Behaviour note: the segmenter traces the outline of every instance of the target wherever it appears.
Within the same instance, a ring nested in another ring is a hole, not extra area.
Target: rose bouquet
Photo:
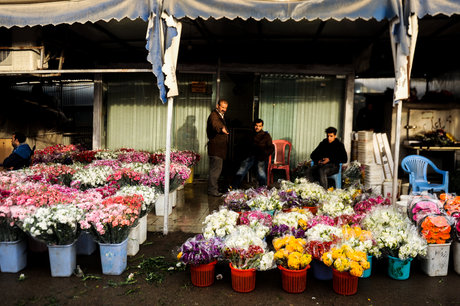
[[[239,220],[240,225],[247,225],[253,229],[258,237],[262,239],[270,232],[272,224],[272,215],[258,211],[247,211],[249,212],[244,212],[240,215]]]
[[[460,196],[456,196],[450,195],[441,194],[441,200],[445,201],[444,202],[444,208],[445,210],[448,215],[452,215],[456,213],[460,213]]]
[[[293,236],[286,236],[282,238],[278,238],[273,240],[273,245],[276,251],[274,255],[275,260],[277,264],[287,269],[294,270],[301,270],[307,267],[310,263],[312,259],[311,255],[307,253],[305,248],[306,244],[306,240],[301,238],[296,238]]]
[[[274,252],[267,252],[267,246],[265,242],[257,236],[255,232],[249,227],[245,225],[241,225],[225,239],[223,253],[224,257],[229,260],[234,268],[241,269],[255,269],[263,271],[274,267]]]
[[[443,244],[449,242],[451,239],[452,222],[447,216],[439,215],[429,215],[419,221],[419,226],[421,235],[425,238],[428,244]]]
[[[139,195],[135,195],[131,196],[120,196],[105,198],[101,205],[97,204],[90,208],[85,217],[80,223],[81,229],[90,231],[95,239],[96,240],[102,243],[110,243],[115,244],[123,242],[128,237],[130,228],[136,225],[141,208],[143,198]]]
[[[429,195],[421,195],[419,196],[415,196],[411,198],[408,206],[407,211],[409,217],[414,223],[418,223],[421,219],[428,215],[433,214],[441,214],[442,203],[437,199],[433,196]]]
[[[238,213],[229,210],[225,208],[221,208],[220,210],[213,213],[207,216],[206,217],[203,223],[204,225],[203,234],[206,239],[208,239],[215,236],[220,237],[225,237],[236,229],[238,218],[239,217]]]
[[[200,234],[196,235],[196,236],[189,239],[180,247],[177,259],[181,262],[185,264],[197,265],[210,263],[216,260],[221,256],[221,252],[224,245],[222,239],[217,237],[206,239]]]
[[[350,245],[344,244],[339,248],[332,248],[331,251],[327,252],[323,254],[322,259],[323,263],[334,268],[340,272],[348,271],[351,275],[359,277],[363,274],[364,270],[369,269],[370,264],[367,260],[367,256],[365,252],[360,251],[353,249]]]
[[[24,219],[21,226],[23,230],[35,238],[49,245],[64,245],[71,244],[79,237],[79,223],[84,217],[83,210],[73,205],[67,205],[60,204],[48,207],[40,207],[30,215]]]
[[[243,211],[250,210],[249,206],[247,204],[248,197],[247,196],[243,190],[237,189],[239,190],[232,190],[226,193],[226,194],[224,198],[224,206],[233,211],[237,211],[238,212]]]
[[[372,232],[373,237],[376,237],[377,246],[383,254],[398,257],[402,260],[415,257],[418,255],[425,255],[427,246],[426,241],[418,233],[416,227],[412,224],[408,218],[400,214],[398,211],[391,207],[375,207],[362,221],[363,228]]]

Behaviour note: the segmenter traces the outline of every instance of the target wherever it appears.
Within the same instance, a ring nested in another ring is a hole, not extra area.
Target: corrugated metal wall
[[[337,127],[340,136],[342,125],[342,118],[345,90],[345,80],[332,77],[315,77],[295,75],[262,75],[261,80],[260,107],[259,113],[264,122],[264,128],[271,133],[273,139],[285,139],[291,141],[292,145],[291,160],[291,167],[295,167],[298,162],[308,159],[314,149],[325,136],[324,130],[329,126]]]

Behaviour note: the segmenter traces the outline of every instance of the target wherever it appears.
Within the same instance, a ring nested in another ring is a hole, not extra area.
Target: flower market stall
[[[135,255],[146,238],[148,212],[155,210],[156,214],[166,215],[163,211],[163,201],[157,201],[165,192],[165,181],[174,190],[183,184],[188,179],[191,167],[199,161],[199,155],[189,151],[172,151],[169,178],[165,177],[164,152],[149,153],[131,149],[87,151],[73,145],[58,145],[35,151],[32,167],[21,170],[0,173],[0,267],[3,272],[18,272],[26,266],[25,240],[27,235],[31,241],[45,243],[49,251],[52,276],[70,276],[75,268],[77,248],[86,246],[78,239],[90,235],[87,243],[99,243],[103,273],[119,275],[126,269],[126,255]],[[86,247],[85,253],[94,251],[95,247]],[[62,258],[58,258],[62,253],[66,248],[66,255]]]

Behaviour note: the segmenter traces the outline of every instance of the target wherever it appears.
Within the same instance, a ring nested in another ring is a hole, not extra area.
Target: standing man
[[[220,100],[216,106],[216,109],[212,111],[208,118],[207,123],[208,150],[209,162],[208,192],[208,195],[218,197],[222,196],[218,189],[218,180],[222,171],[223,161],[226,158],[228,141],[228,135],[229,135],[224,117],[225,112],[227,111],[228,103],[226,100]]]
[[[13,147],[13,152],[4,160],[2,165],[5,169],[10,170],[17,170],[26,167],[30,166],[30,160],[32,153],[32,151],[29,145],[25,143],[26,138],[24,134],[19,132],[15,132],[12,136],[11,143]]]
[[[337,129],[333,127],[328,127],[325,131],[327,136],[316,148],[311,154],[310,156],[314,163],[312,167],[307,170],[306,177],[310,182],[317,181],[319,178],[320,185],[326,189],[328,188],[328,184],[327,177],[339,172],[339,163],[347,163],[347,154],[344,145],[336,137]]]
[[[256,119],[254,122],[254,130],[251,141],[252,140],[251,144],[249,148],[248,156],[242,162],[239,169],[236,174],[233,181],[232,188],[238,189],[244,177],[251,168],[256,164],[257,166],[257,174],[258,178],[259,186],[267,185],[267,180],[266,169],[268,157],[274,152],[274,147],[271,136],[268,132],[263,131],[263,125],[264,123],[262,119]]]

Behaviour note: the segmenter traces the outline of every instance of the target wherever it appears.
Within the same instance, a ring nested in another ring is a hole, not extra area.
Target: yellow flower
[[[365,260],[362,260],[358,262],[360,263],[360,264],[363,269],[365,270],[370,268],[370,264],[369,261]]]
[[[286,238],[278,238],[273,240],[273,245],[275,249],[275,250],[279,250],[281,248],[285,245]]]
[[[333,248],[332,251],[332,259],[335,260],[343,256],[343,252],[342,249]]]
[[[363,272],[363,269],[360,267],[356,267],[358,268],[352,269],[348,272],[351,274],[351,275],[359,277],[362,276]]]
[[[327,252],[323,254],[321,259],[324,264],[328,266],[331,266],[333,264],[333,260],[332,257],[331,252]]]
[[[303,254],[300,260],[301,264],[301,265],[303,268],[310,264],[311,260],[312,260],[312,256],[309,254]]]
[[[306,230],[308,225],[307,226],[307,222],[305,220],[301,219],[299,219],[298,224],[302,229]]]
[[[183,254],[182,252],[179,252],[177,256],[177,259],[180,260]]]
[[[274,257],[275,260],[281,260],[285,258],[285,254],[284,250],[279,250],[275,252]]]
[[[292,252],[294,253],[289,254],[288,259],[288,265],[289,269],[293,269],[297,270],[300,268],[300,264],[301,254],[297,252]]]

